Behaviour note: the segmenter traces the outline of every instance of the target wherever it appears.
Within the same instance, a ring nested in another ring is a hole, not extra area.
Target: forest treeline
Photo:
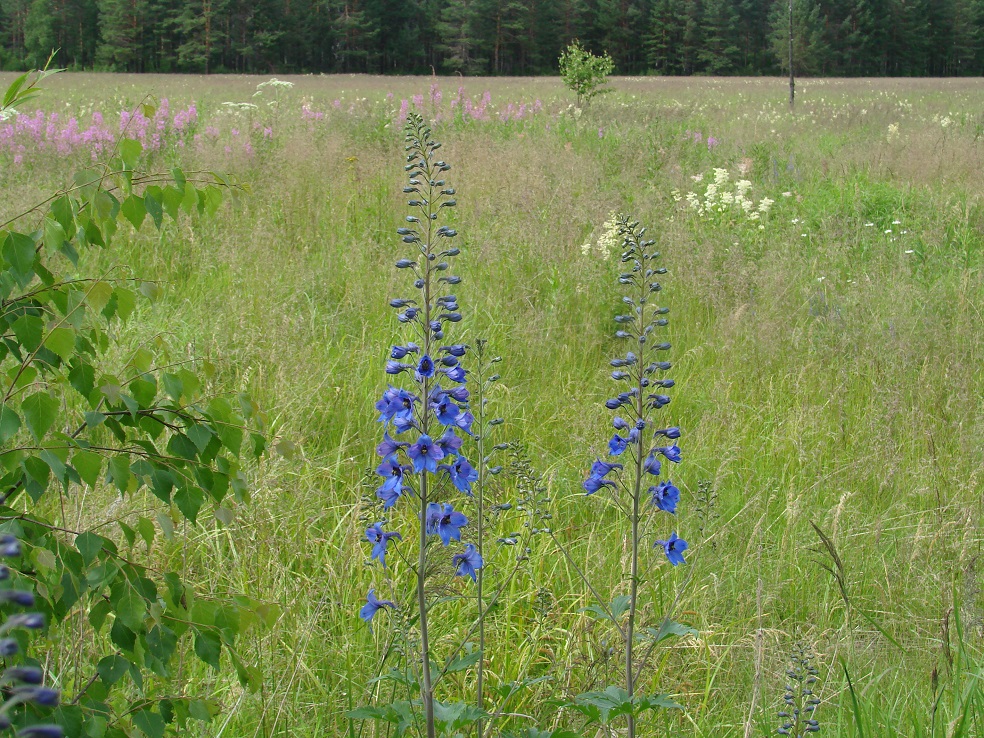
[[[777,74],[787,69],[790,0],[0,0],[0,67],[17,70],[43,63],[52,49],[58,49],[55,63],[62,67],[136,72],[343,73],[506,75],[556,74],[559,52],[576,37],[597,54],[606,51],[614,58],[617,74],[730,75]],[[984,74],[984,0],[793,0],[794,68],[798,74],[840,76],[963,76]]]

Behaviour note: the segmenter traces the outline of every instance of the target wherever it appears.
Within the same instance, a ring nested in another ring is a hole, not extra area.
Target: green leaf
[[[63,483],[67,483],[68,479],[67,474],[67,468],[64,460],[61,459],[59,454],[64,453],[67,455],[67,450],[59,449],[57,455],[53,449],[45,449],[40,452],[39,457],[48,465],[56,479]]]
[[[72,458],[72,465],[78,473],[82,480],[91,487],[95,486],[100,474],[102,467],[102,457],[98,454],[90,451],[82,450],[77,450]]]
[[[123,215],[133,226],[138,231],[147,214],[147,210],[143,198],[135,194],[131,194],[122,202],[121,211]]]
[[[669,620],[664,620],[659,629],[647,628],[643,631],[652,638],[654,643],[658,643],[663,640],[670,637],[681,637],[690,635],[695,637],[699,636],[699,631],[689,626]]]
[[[102,658],[97,665],[97,672],[102,680],[107,686],[111,686],[117,683],[126,673],[130,665],[129,661],[119,654],[115,654]]]
[[[130,465],[128,455],[121,453],[110,458],[108,466],[109,480],[115,484],[121,493],[125,493],[128,489],[131,477]]]
[[[86,532],[76,537],[75,543],[76,547],[81,555],[86,566],[91,565],[103,548],[105,541],[103,537],[91,532]]]
[[[177,489],[174,494],[174,501],[178,508],[186,518],[194,524],[197,520],[197,516],[204,503],[204,495],[201,490],[193,486],[186,485]]]
[[[196,654],[202,661],[212,666],[217,672],[220,668],[221,641],[213,632],[200,630],[196,629],[194,648]]]
[[[5,403],[0,409],[0,444],[4,444],[17,433],[20,427],[20,419],[16,412]]]
[[[132,717],[134,725],[138,728],[149,738],[164,738],[166,725],[161,715],[147,708],[134,713]]]
[[[51,216],[47,216],[44,220],[43,227],[43,239],[45,247],[52,253],[59,251],[66,240],[66,233],[62,225]]]
[[[15,279],[22,288],[27,286],[34,274],[33,267],[36,256],[36,242],[29,236],[14,232],[9,232],[3,244],[2,251],[3,258],[11,267]]]
[[[451,673],[465,670],[478,663],[481,658],[481,651],[475,651],[472,653],[463,655],[453,661],[445,668],[445,672]]]
[[[95,370],[89,362],[82,361],[77,357],[71,363],[71,368],[69,372],[69,381],[72,387],[80,394],[87,399],[90,396],[94,388],[95,382]],[[96,426],[89,423],[91,428]]]
[[[113,288],[109,283],[101,281],[93,284],[89,289],[87,296],[87,301],[94,312],[101,313],[109,302],[113,295]]]
[[[15,336],[18,341],[27,351],[32,352],[38,349],[41,345],[44,335],[44,323],[41,318],[33,315],[23,315],[12,324],[12,328]]]
[[[131,631],[138,632],[143,630],[144,619],[146,615],[146,603],[144,599],[138,595],[128,587],[124,593],[116,603],[116,610],[117,616]]]
[[[134,139],[123,139],[119,147],[120,157],[123,162],[126,169],[135,170],[143,150],[141,143]]]
[[[44,346],[59,356],[63,361],[67,361],[75,352],[75,332],[71,327],[62,326],[53,329],[44,340]]]
[[[148,518],[144,517],[139,517],[137,525],[137,529],[146,544],[149,553],[152,546],[156,533],[156,529],[152,521]]]
[[[23,402],[21,408],[26,424],[36,440],[40,441],[56,421],[58,417],[59,405],[58,401],[45,392],[38,392],[26,398]]]
[[[145,192],[143,201],[146,211],[152,218],[158,231],[161,228],[163,219],[163,210],[161,202],[162,197],[159,195],[155,197],[151,192]],[[158,190],[161,188],[155,188]]]

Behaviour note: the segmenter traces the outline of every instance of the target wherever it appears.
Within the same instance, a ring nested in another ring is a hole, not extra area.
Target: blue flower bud
[[[445,346],[438,349],[442,352],[444,352],[456,357],[463,357],[466,352],[466,346],[461,344],[454,344],[456,345]]]
[[[630,427],[628,422],[618,416],[613,419],[613,427],[618,430],[622,430],[627,429]]]
[[[413,367],[412,365],[401,362],[391,360],[387,362],[385,370],[387,374],[396,375],[406,371]]]
[[[19,696],[26,701],[42,707],[57,707],[60,695],[59,691],[51,688],[41,686],[20,687],[13,690],[15,697]]]
[[[50,724],[38,724],[36,725],[28,726],[20,729],[16,734],[16,738],[63,738],[64,732],[61,726]]]
[[[425,282],[422,278],[420,279],[415,280],[414,284],[415,288],[419,289],[423,289]]]
[[[0,556],[7,557],[16,557],[21,555],[21,545],[18,539],[14,535],[6,534],[0,537]]]
[[[669,396],[660,394],[649,395],[652,401],[652,405],[655,409],[659,409],[670,403],[671,399]]]
[[[0,656],[5,658],[17,654],[19,650],[19,646],[16,640],[11,638],[2,638],[0,641]]]
[[[5,590],[0,592],[0,603],[11,602],[20,606],[29,607],[33,606],[35,602],[35,598],[33,593],[27,591],[17,590]]]
[[[622,338],[620,339],[628,338],[632,337],[630,333],[623,330],[619,330],[614,333],[616,338]]]
[[[40,668],[31,666],[14,666],[5,670],[2,677],[5,681],[18,682],[30,685],[40,685],[43,681],[43,673]]]
[[[671,349],[671,344],[667,342],[656,344],[653,345],[653,350],[659,351],[663,351]]]
[[[406,258],[401,258],[396,262],[395,267],[401,269],[408,268],[416,266],[416,262]]]
[[[617,398],[613,398],[606,401],[605,404],[606,408],[612,410],[616,410],[622,406],[623,401]]]
[[[615,371],[611,373],[611,379],[618,381],[627,379],[631,376],[627,372],[621,371]]]
[[[17,613],[7,618],[6,625],[8,629],[22,627],[34,630],[40,629],[44,627],[44,617],[38,613]]]

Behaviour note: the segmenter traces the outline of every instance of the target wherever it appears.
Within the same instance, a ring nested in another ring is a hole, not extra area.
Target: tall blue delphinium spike
[[[453,288],[462,280],[450,273],[450,260],[460,252],[452,243],[457,231],[438,222],[442,209],[455,207],[454,191],[442,178],[451,167],[436,156],[440,144],[431,140],[431,132],[418,114],[409,115],[406,125],[406,170],[409,180],[405,188],[411,213],[398,233],[413,255],[399,259],[395,266],[412,274],[414,293],[390,300],[399,321],[413,331],[408,341],[392,348],[386,370],[394,382],[375,405],[385,429],[377,450],[382,459],[376,471],[383,480],[375,493],[386,510],[397,507],[405,497],[416,502],[418,524],[416,578],[417,610],[421,649],[421,691],[428,736],[435,736],[433,686],[431,677],[425,583],[428,542],[435,537],[446,547],[462,541],[462,530],[470,521],[457,507],[462,495],[470,497],[479,473],[461,451],[464,437],[471,435],[474,418],[470,410],[467,374],[459,362],[467,351],[466,345],[451,343],[444,333],[462,318]],[[457,575],[475,581],[483,566],[480,548],[467,543],[451,559]],[[365,532],[374,558],[384,565],[387,548],[401,540],[397,531],[384,531],[382,523],[375,523]],[[378,599],[371,589],[360,614],[367,623],[384,607],[396,607],[394,602]]]
[[[59,691],[43,686],[43,672],[38,666],[8,666],[0,675],[0,688],[2,695],[0,706],[0,731],[12,727],[14,712],[18,706],[28,704],[43,708],[57,707],[60,697]],[[11,631],[18,629],[39,630],[44,627],[44,619],[39,613],[17,613],[8,616],[0,626],[0,654],[6,663],[19,653],[20,648],[17,640],[9,635]],[[44,723],[24,726],[18,729],[16,738],[62,738],[64,732],[60,725]],[[34,603],[34,596],[32,592],[7,587],[0,590],[0,608],[10,604],[30,608]],[[15,558],[21,555],[21,544],[13,535],[3,534],[0,538],[0,558]],[[0,564],[0,582],[10,582],[11,570],[6,564]]]
[[[625,688],[631,698],[634,694],[636,675],[633,658],[639,577],[640,530],[643,516],[656,513],[677,514],[680,491],[668,478],[661,479],[669,467],[681,461],[681,451],[676,442],[682,433],[678,427],[666,427],[658,418],[671,399],[665,392],[675,384],[665,374],[672,366],[664,358],[671,345],[660,339],[660,331],[667,326],[669,309],[659,303],[661,286],[658,280],[667,270],[655,264],[660,252],[653,250],[654,240],[645,240],[645,229],[623,216],[618,216],[617,226],[623,249],[621,261],[625,269],[618,281],[627,289],[622,301],[628,309],[614,318],[618,328],[615,335],[630,345],[626,353],[610,362],[614,370],[610,376],[625,389],[605,403],[607,408],[620,413],[613,420],[615,433],[608,443],[610,461],[599,459],[594,462],[583,485],[586,495],[607,490],[628,516],[631,529],[631,571],[628,618],[622,634],[625,641]],[[687,543],[673,530],[666,540],[656,540],[652,546],[662,549],[671,565],[683,564]],[[627,715],[629,738],[636,736],[634,715]]]

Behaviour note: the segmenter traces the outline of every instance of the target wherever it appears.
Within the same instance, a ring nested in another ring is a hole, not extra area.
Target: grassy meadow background
[[[855,736],[857,727],[841,661],[851,670],[869,735],[928,735],[936,692],[962,683],[959,643],[978,654],[984,637],[984,596],[980,590],[984,491],[984,84],[979,80],[800,80],[792,115],[785,81],[775,79],[625,78],[579,115],[558,79],[298,77],[274,107],[238,113],[224,102],[249,102],[262,78],[64,74],[49,80],[39,107],[84,120],[98,110],[109,122],[150,95],[177,107],[197,105],[199,141],[161,148],[148,166],[222,170],[249,187],[249,193],[211,218],[122,234],[113,250],[83,256],[80,272],[125,271],[164,283],[162,299],[144,303],[119,337],[121,351],[161,336],[180,354],[207,356],[218,368],[217,385],[249,391],[264,409],[286,455],[272,454],[253,472],[254,494],[229,525],[212,520],[148,554],[180,562],[203,591],[247,594],[282,606],[278,623],[244,644],[244,654],[264,672],[264,689],[246,695],[234,677],[187,662],[188,688],[222,705],[208,736],[338,736],[350,734],[344,711],[371,698],[390,621],[380,615],[373,635],[356,616],[370,586],[390,592],[382,570],[368,566],[364,532],[375,483],[366,476],[382,433],[373,404],[386,386],[385,358],[402,334],[387,301],[411,291],[392,263],[406,252],[395,231],[405,216],[399,101],[422,95],[424,115],[435,115],[430,85],[439,84],[444,112],[461,84],[475,104],[488,89],[490,121],[441,119],[434,128],[459,202],[450,219],[459,232],[462,322],[451,337],[486,338],[502,361],[492,409],[507,420],[494,440],[524,443],[547,488],[553,533],[611,596],[626,590],[626,539],[615,510],[601,495],[585,498],[579,484],[610,435],[608,360],[618,352],[612,317],[620,311],[617,262],[594,247],[612,210],[632,213],[661,244],[676,386],[663,416],[683,429],[684,461],[671,477],[683,492],[676,530],[691,543],[687,567],[670,568],[659,552],[647,554],[642,615],[653,625],[678,596],[676,617],[701,633],[656,652],[644,689],[672,693],[685,707],[642,724],[647,734],[760,736],[775,732],[789,648],[801,640],[818,654],[822,733]],[[579,610],[594,601],[554,542],[541,534],[489,620],[488,674],[492,684],[552,675],[520,695],[509,710],[538,718],[542,728],[575,720],[542,704],[620,679],[611,633]],[[1,222],[66,183],[89,154],[28,151],[17,161],[0,147]],[[687,206],[686,193],[702,195],[716,167],[751,182],[750,197],[775,201],[761,220],[698,214]],[[121,500],[109,489],[93,491],[63,513],[72,521],[114,520],[155,505],[155,498]],[[468,602],[452,598],[439,612],[438,654],[469,628]],[[827,532],[842,558],[850,607],[843,598],[811,521]],[[502,546],[488,558],[490,581],[513,565],[516,550]],[[65,635],[53,662],[100,648]],[[497,536],[522,528],[523,513],[512,510],[495,521]],[[946,736],[955,694],[941,699],[936,733]],[[438,576],[451,595],[473,593],[470,583]],[[517,120],[499,120],[510,104],[539,108]],[[503,474],[497,499],[516,502],[515,484]],[[392,524],[406,532],[415,519],[403,508]],[[439,685],[438,697],[459,691],[451,681]]]

